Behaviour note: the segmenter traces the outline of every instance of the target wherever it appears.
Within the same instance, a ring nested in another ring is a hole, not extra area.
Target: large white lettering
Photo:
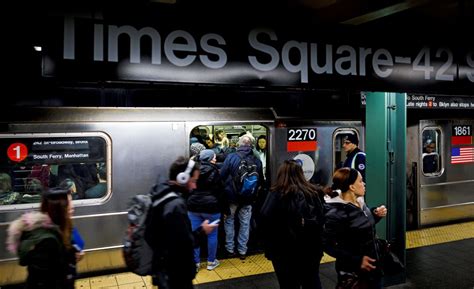
[[[392,77],[395,66],[410,70],[411,75],[425,80],[450,81],[457,79],[456,72],[457,64],[453,63],[453,53],[445,48],[434,50],[424,46],[415,57],[404,55],[397,55],[384,48],[358,47],[346,44],[336,45],[329,43],[313,43],[292,39],[285,41],[279,39],[276,32],[270,29],[258,28],[250,31],[248,35],[248,64],[237,64],[247,72],[245,65],[259,72],[272,73],[278,70],[294,74],[292,78],[299,77],[301,83],[308,83],[312,76],[325,74],[331,75],[363,77],[371,74],[381,78]],[[223,36],[215,33],[207,33],[199,37],[183,30],[175,30],[166,35],[151,27],[143,27],[139,29],[129,25],[119,26],[93,23],[93,60],[97,62],[121,62],[119,55],[123,57],[124,53],[119,51],[124,44],[129,44],[129,62],[133,64],[148,62],[153,65],[160,65],[166,60],[165,70],[171,66],[199,68],[196,62],[209,69],[223,69],[229,61],[226,50],[227,42]],[[76,50],[85,46],[76,44],[75,33],[76,24],[74,18],[67,16],[64,21],[63,59],[76,60]],[[467,64],[459,69],[459,75],[474,83],[474,60],[472,51],[469,51],[463,60]],[[143,37],[151,40],[144,42],[152,47],[144,50],[150,53],[149,58],[142,57],[142,47]],[[181,78],[178,74],[177,78],[193,82],[192,78]],[[284,77],[280,76],[280,82],[285,83]],[[85,52],[80,55],[91,55]],[[224,79],[226,71],[223,70]]]

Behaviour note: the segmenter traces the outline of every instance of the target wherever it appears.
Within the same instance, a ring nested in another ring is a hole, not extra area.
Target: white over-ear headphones
[[[181,172],[177,175],[176,180],[179,185],[186,185],[189,180],[191,177],[191,172],[195,165],[195,163],[194,161],[190,159],[187,166],[186,170],[183,172]]]

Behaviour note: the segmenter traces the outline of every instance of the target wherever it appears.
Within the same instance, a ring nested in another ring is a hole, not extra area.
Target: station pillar
[[[393,250],[404,264],[406,259],[405,251],[406,221],[406,106],[406,93],[366,92],[366,148],[366,201],[370,208],[384,204],[388,210],[387,217],[381,220],[377,226],[377,233],[378,237],[394,241]],[[397,275],[384,277],[385,287],[406,282],[406,272]]]

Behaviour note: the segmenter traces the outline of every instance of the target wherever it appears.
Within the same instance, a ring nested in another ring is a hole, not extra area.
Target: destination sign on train
[[[5,154],[11,162],[23,162],[58,163],[70,161],[100,161],[102,157],[101,150],[104,150],[104,144],[102,139],[93,137],[94,138],[0,138],[0,148],[6,152]]]
[[[410,109],[474,109],[474,96],[467,96],[463,97],[459,96],[452,96],[430,95],[424,95],[408,94],[406,106]],[[361,105],[364,106],[366,105],[366,97],[363,92],[361,95]]]

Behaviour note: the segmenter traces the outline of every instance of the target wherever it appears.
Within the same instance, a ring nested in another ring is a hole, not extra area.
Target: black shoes
[[[237,257],[241,260],[245,260],[246,258],[246,254],[242,254],[233,252],[230,252],[226,250],[225,253],[225,257],[228,258],[237,258]]]
[[[228,258],[234,258],[236,257],[236,253],[232,252],[230,252],[226,250],[225,253],[225,257]]]

